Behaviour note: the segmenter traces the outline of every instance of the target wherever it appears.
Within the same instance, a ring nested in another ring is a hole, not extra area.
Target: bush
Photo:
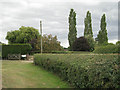
[[[30,44],[13,44],[9,45],[2,45],[2,58],[7,58],[8,54],[25,54],[30,53],[31,48],[32,49]]]
[[[94,51],[95,43],[95,42],[92,36],[90,35],[86,35],[85,37],[88,41],[90,49],[90,51]]]
[[[119,49],[120,47],[120,45],[108,45],[104,46],[97,46],[94,51],[96,53],[120,53]]]
[[[70,52],[66,51],[53,51],[50,53],[57,54],[66,54]]]
[[[120,81],[118,81],[118,74],[120,69],[119,65],[118,56],[116,55],[88,55],[72,54],[45,54],[41,55],[37,54],[35,55],[34,56],[34,64],[42,67],[59,75],[62,79],[67,81],[74,86],[78,88],[99,88],[97,87],[104,88],[116,88],[120,86]]]
[[[86,38],[82,37],[80,37],[76,39],[72,46],[74,47],[72,47],[73,51],[90,51],[90,47],[88,42]]]
[[[0,61],[2,57],[2,45],[0,43]]]

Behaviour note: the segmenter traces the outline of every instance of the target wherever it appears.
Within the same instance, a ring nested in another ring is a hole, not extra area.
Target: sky
[[[98,33],[100,29],[100,20],[103,14],[106,14],[107,29],[109,42],[112,43],[116,43],[117,40],[118,42],[118,0],[0,0],[0,42],[6,43],[7,45],[8,41],[5,38],[7,34],[8,31],[18,30],[21,26],[26,26],[33,27],[39,30],[39,23],[41,19],[42,23],[43,34],[51,34],[54,36],[56,35],[58,39],[63,47],[67,47],[69,46],[68,39],[69,26],[68,19],[70,11],[71,7],[72,8],[75,10],[76,14],[76,18],[77,26],[76,24],[77,32],[77,37],[83,36],[84,30],[84,19],[86,16],[87,11],[89,10],[92,16],[92,23],[93,37],[96,38]]]

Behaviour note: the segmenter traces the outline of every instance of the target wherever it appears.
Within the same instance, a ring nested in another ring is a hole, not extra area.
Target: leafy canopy
[[[108,42],[107,32],[106,25],[106,17],[104,13],[101,19],[101,23],[100,26],[101,30],[99,32],[97,36],[98,42],[98,44],[107,44]]]
[[[86,17],[84,21],[85,27],[84,32],[84,36],[86,36],[91,35],[93,38],[92,25],[91,20],[92,22],[91,18],[91,14],[88,10],[87,13]]]
[[[71,9],[70,11],[69,18],[69,28],[68,39],[70,47],[70,50],[72,50],[72,46],[74,41],[76,40],[77,36],[76,23],[76,14],[74,10],[75,9]]]
[[[88,40],[84,37],[81,37],[77,38],[73,44],[73,51],[90,51],[90,46]]]
[[[32,27],[28,27],[22,26],[19,28],[19,30],[12,31],[8,32],[7,33],[6,39],[8,40],[9,44],[18,43],[28,43],[32,41],[34,39],[36,39],[40,36],[38,30]]]
[[[59,44],[61,43],[57,40],[57,36],[53,36],[50,34],[51,35],[44,34],[42,38],[43,52],[50,52],[55,51],[59,51],[63,50],[63,47]],[[36,48],[40,50],[41,48],[41,39],[38,39],[37,41]]]

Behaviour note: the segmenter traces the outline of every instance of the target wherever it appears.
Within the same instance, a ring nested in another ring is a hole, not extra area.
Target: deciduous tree
[[[73,44],[73,47],[72,47],[74,51],[90,51],[90,46],[87,39],[84,37],[80,37],[76,39]]]
[[[55,51],[59,51],[63,50],[63,47],[59,44],[61,43],[57,40],[57,36],[54,36],[54,38],[51,34],[49,35],[45,35],[47,34],[43,35],[42,39],[43,45],[42,43],[43,51],[44,52],[50,52]],[[41,48],[41,39],[38,39],[37,44],[38,49],[40,50]]]
[[[32,47],[32,49],[36,49],[35,46],[36,43],[35,42],[36,38],[37,40],[39,36],[40,37],[38,30],[32,27],[25,27],[23,26],[18,29],[20,30],[16,30],[7,32],[7,34],[6,39],[7,39],[9,44],[22,43],[30,43]],[[33,42],[35,43],[32,43]]]
[[[72,46],[74,41],[75,41],[77,37],[75,36],[77,36],[76,23],[76,14],[74,10],[75,9],[71,9],[69,16],[69,32],[68,37],[69,43],[70,47],[69,45],[70,50],[72,50]]]
[[[107,31],[106,26],[106,17],[104,13],[101,19],[101,21],[100,28],[101,28],[97,36],[98,42],[98,44],[104,44],[108,43]]]
[[[32,41],[30,40],[37,39],[39,37],[39,33],[38,30],[32,27],[25,27],[23,26],[18,29],[20,30],[16,30],[8,32],[7,31],[7,35],[6,38],[10,44],[15,43],[28,43]]]
[[[92,25],[91,20],[92,22],[91,18],[91,14],[88,10],[87,13],[86,17],[84,21],[85,27],[84,32],[84,36],[88,41],[90,47],[90,51],[93,51],[94,49],[95,42],[94,42],[92,29]]]
[[[90,34],[93,38],[92,26],[91,19],[91,14],[88,10],[86,17],[84,21],[85,26],[84,33],[85,38],[88,34],[90,37]]]

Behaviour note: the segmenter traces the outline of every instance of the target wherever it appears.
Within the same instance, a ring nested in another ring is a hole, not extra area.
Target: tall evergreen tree
[[[101,21],[100,28],[101,28],[97,36],[98,42],[98,44],[104,44],[108,43],[107,31],[106,26],[106,17],[104,13],[101,19]]]
[[[74,10],[75,9],[71,9],[70,11],[69,18],[69,32],[68,37],[70,48],[70,50],[72,50],[72,46],[74,41],[75,41],[77,37],[75,36],[77,36],[76,23],[76,14]]]
[[[91,14],[88,10],[87,13],[85,20],[84,21],[85,26],[84,33],[84,35],[85,37],[89,35],[89,36],[93,37],[92,27],[91,18]]]

